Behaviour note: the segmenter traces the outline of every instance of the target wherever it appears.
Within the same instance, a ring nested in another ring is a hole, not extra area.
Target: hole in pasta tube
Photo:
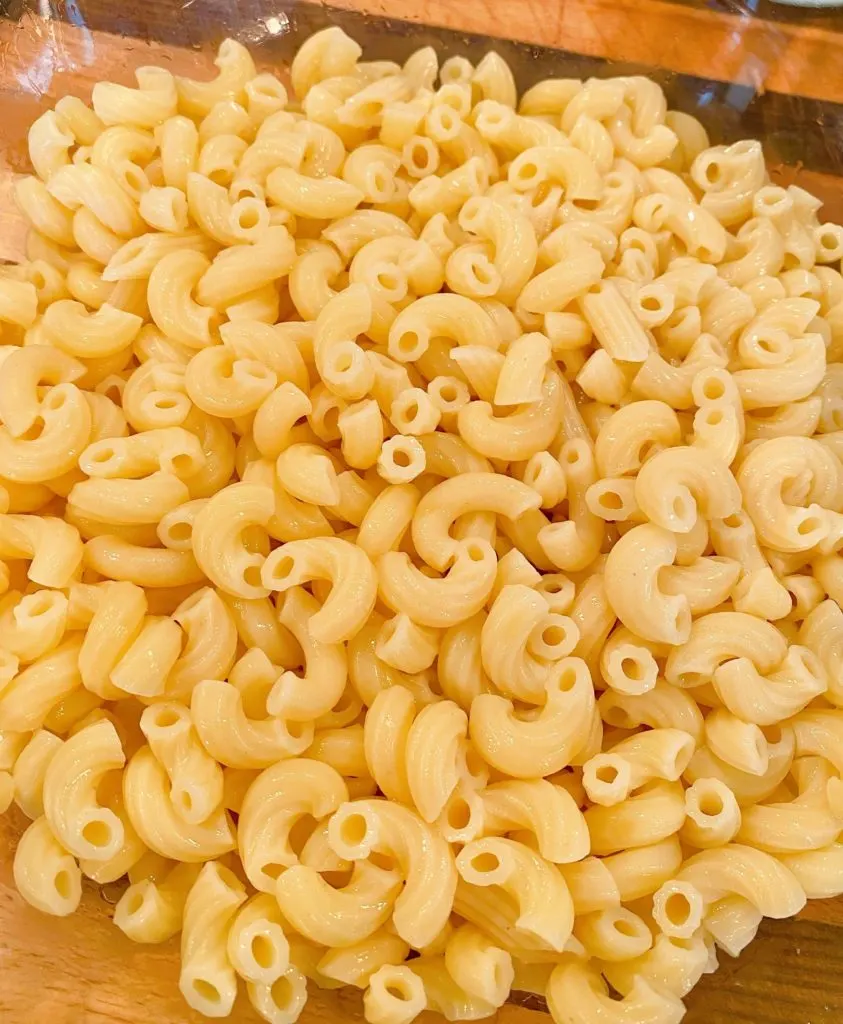
[[[376,282],[381,288],[390,293],[401,291],[402,282],[396,274],[387,270],[382,270],[377,273],[375,277]]]
[[[54,888],[58,895],[64,900],[70,900],[73,894],[73,888],[70,874],[66,871],[62,870],[57,873],[54,878]]]
[[[192,539],[193,527],[191,523],[185,522],[176,522],[168,526],[166,531],[166,535],[172,542],[181,543],[186,543]]]
[[[409,159],[414,170],[418,172],[426,172],[430,168],[432,161],[432,156],[428,149],[420,143],[416,143],[411,146],[409,153]]]
[[[515,179],[514,183],[526,189],[539,184],[541,180],[541,172],[537,164],[531,161],[525,161],[517,167],[514,175]]]
[[[619,775],[619,770],[615,765],[609,764],[603,764],[596,768],[595,773],[595,777],[596,781],[603,783],[609,786],[613,785],[617,780]]]
[[[555,682],[555,689],[561,693],[570,693],[575,689],[579,678],[575,667],[569,664],[563,667],[557,674]]]
[[[344,816],[339,827],[339,837],[343,843],[350,847],[359,847],[367,838],[369,831],[369,823],[364,815],[352,812]]]
[[[276,961],[276,946],[264,935],[258,934],[253,936],[250,945],[250,950],[253,961],[263,970],[267,970],[273,967]]]
[[[129,894],[128,898],[125,904],[125,911],[128,916],[134,916],[140,912],[145,903],[145,892],[136,891]]]
[[[464,766],[468,777],[476,781],[481,781],[484,785],[488,775],[488,767],[486,763],[471,743],[464,746]]]
[[[469,826],[471,818],[471,808],[465,799],[461,797],[455,797],[450,804],[447,811],[447,819],[449,827],[455,831],[461,831]]]
[[[234,181],[230,187],[229,192],[230,199],[236,205],[242,199],[247,198],[251,198],[263,201],[265,198],[264,191],[259,183],[244,179],[239,181]]]
[[[272,984],[270,992],[272,1001],[279,1010],[284,1011],[291,1007],[295,1002],[295,990],[289,979],[286,975],[283,975]]]
[[[691,912],[691,908],[687,897],[681,893],[673,893],[665,900],[663,909],[666,919],[672,924],[679,927],[683,926],[687,922]]]
[[[233,168],[219,167],[211,170],[207,177],[216,184],[222,187],[228,188],[233,180]]]
[[[638,682],[644,681],[646,674],[643,667],[637,659],[628,656],[621,659],[621,672],[629,679]]]
[[[422,353],[423,343],[417,332],[411,331],[406,331],[397,339],[396,346],[399,354],[406,359],[410,360],[418,358]]]
[[[283,556],[277,560],[272,570],[273,579],[278,580],[287,580],[292,574],[295,567],[295,561],[293,557],[289,556]]]
[[[81,834],[83,839],[93,846],[99,849],[107,847],[112,839],[112,832],[110,826],[104,821],[97,819],[90,820],[83,826]]]
[[[723,422],[723,415],[722,411],[715,409],[707,412],[706,417],[706,421],[709,426],[717,426]]]
[[[386,982],[384,986],[384,991],[393,998],[402,1002],[409,1001],[412,999],[412,995],[407,989],[404,983],[399,979],[395,979]]]
[[[183,812],[187,814],[191,813],[193,809],[193,798],[190,792],[184,788],[176,791],[175,795],[176,801],[180,806]]]
[[[541,638],[542,642],[549,647],[554,647],[563,645],[567,639],[567,633],[564,628],[558,625],[552,625],[547,627],[542,631]]]
[[[704,907],[702,896],[694,886],[682,881],[668,881],[653,896],[653,920],[664,934],[681,938],[690,938],[702,922]]]
[[[396,447],[395,447],[392,453],[392,461],[394,465],[400,468],[408,468],[411,464],[411,456],[406,450]]]
[[[716,184],[721,179],[722,171],[720,164],[716,160],[712,160],[705,166],[704,176],[707,182],[711,184]]]
[[[57,387],[51,390],[44,399],[41,407],[47,411],[56,412],[62,409],[66,404],[67,398],[67,394],[65,390]]]
[[[309,723],[296,721],[288,721],[286,724],[286,729],[289,736],[293,739],[301,739],[306,733]]]
[[[480,563],[486,560],[486,551],[480,544],[469,542],[465,546],[465,551],[469,560],[476,563]]]
[[[800,536],[805,537],[810,535],[815,531],[822,531],[824,524],[817,518],[811,517],[807,517],[800,522],[797,527],[797,532]]]
[[[161,729],[167,729],[181,723],[183,720],[175,711],[170,708],[159,708],[155,712],[154,724]]]
[[[599,502],[602,507],[609,511],[621,511],[625,505],[622,498],[616,491],[606,490],[600,496]]]
[[[47,593],[42,592],[30,596],[26,600],[26,606],[25,611],[28,618],[35,618],[46,614],[53,608],[57,596]]]
[[[217,1003],[221,1001],[221,995],[218,989],[213,983],[201,978],[194,978],[192,984],[195,992],[201,999],[208,1003]]]
[[[486,851],[471,858],[471,866],[473,870],[480,874],[484,874],[496,872],[500,869],[501,865],[499,857],[494,853],[490,851]]]
[[[712,789],[702,790],[698,797],[698,806],[701,813],[706,816],[711,817],[716,817],[723,813],[724,806],[721,794],[716,790]]]
[[[260,217],[259,212],[254,206],[243,203],[236,213],[237,225],[243,230],[249,230],[257,227],[260,223]]]
[[[256,565],[245,566],[243,573],[243,579],[247,586],[260,588],[262,586],[261,571],[260,567]]]
[[[122,168],[118,175],[130,191],[135,194],[133,198],[139,198],[140,194],[147,191],[150,187],[150,184],[145,173],[138,167],[129,163],[128,165]]]
[[[768,745],[775,746],[782,742],[784,735],[781,728],[776,725],[761,727],[761,732],[768,744]]]
[[[634,922],[623,917],[618,917],[613,922],[614,931],[627,938],[635,938],[639,937],[641,933],[640,929],[635,926]]]

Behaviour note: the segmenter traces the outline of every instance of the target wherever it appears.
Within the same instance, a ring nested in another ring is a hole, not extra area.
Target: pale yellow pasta
[[[337,809],[347,799],[347,788],[341,777],[329,766],[310,759],[295,758],[278,762],[261,773],[248,788],[241,807],[238,834],[239,851],[248,879],[259,891],[273,893],[279,872],[300,862],[299,858],[290,845],[290,833],[296,822],[307,814],[321,820]]]
[[[195,1009],[211,1013],[230,1012],[237,994],[237,977],[227,953],[227,935],[233,916],[246,898],[244,886],[230,870],[217,863],[208,863],[203,867],[188,894],[185,902],[181,939],[181,966],[179,988],[186,1001]]]
[[[13,875],[16,887],[26,901],[43,912],[57,916],[65,916],[71,913],[78,907],[82,894],[81,873],[74,857],[56,840],[46,817],[42,816],[32,822],[21,838],[16,850],[13,865]]]
[[[43,785],[47,767],[62,743],[59,737],[45,729],[40,729],[33,733],[15,761],[11,774],[14,785],[14,800],[25,814],[33,821],[43,814]]]
[[[144,943],[162,942],[181,931],[186,898],[201,870],[201,865],[181,863],[176,865],[160,877],[141,878],[131,884],[115,906],[114,922],[133,941]]]
[[[371,975],[364,997],[365,1018],[372,1024],[409,1024],[426,1007],[428,999],[424,983],[416,973],[405,965],[384,965]]]
[[[176,811],[171,801],[169,777],[148,746],[142,746],[130,760],[123,781],[124,798],[129,820],[147,847],[167,858],[195,863],[219,856],[236,848],[236,842],[227,812],[221,808],[198,825],[187,823]]]
[[[125,759],[118,735],[109,721],[103,720],[81,730],[67,740],[51,760],[44,777],[43,793],[44,811],[51,830],[64,847],[78,857],[102,862],[113,856],[123,844],[124,832],[122,823],[112,810],[97,804],[97,784],[108,771],[123,767]]]
[[[362,60],[362,48],[336,25],[307,39],[291,63],[291,93],[232,39],[219,47],[215,76],[205,82],[139,67],[135,86],[95,83],[92,108],[68,96],[32,124],[27,142],[34,175],[15,182],[17,203],[32,227],[23,261],[0,275],[0,809],[14,800],[29,818],[12,870],[23,897],[41,911],[65,916],[79,905],[82,874],[101,885],[129,876],[114,922],[133,941],[159,944],[182,932],[181,991],[193,1010],[225,1017],[239,991],[270,1024],[295,1024],[308,987],[358,987],[372,1024],[408,1024],[426,1009],[456,1020],[493,1016],[515,988],[543,995],[557,1024],[679,1022],[684,995],[716,964],[717,947],[737,956],[767,916],[792,916],[807,898],[840,894],[843,748],[843,479],[841,234],[803,188],[771,186],[758,142],[713,146],[697,119],[669,109],[661,88],[642,77],[547,80],[519,99],[513,74],[498,54],[440,61],[430,46],[400,62]]]
[[[573,905],[565,881],[556,867],[545,861],[528,847],[511,839],[490,838],[478,840],[465,846],[457,857],[457,869],[465,882],[478,887],[499,886],[516,902],[518,910],[515,926],[516,932],[540,943],[544,948],[561,952],[571,934],[573,923]]]
[[[285,595],[278,619],[298,643],[304,656],[304,671],[301,677],[290,671],[282,673],[275,682],[267,698],[267,708],[270,713],[297,721],[311,721],[328,713],[342,696],[347,680],[346,651],[340,644],[319,642],[312,637],[309,625],[320,610],[318,603],[303,588],[297,587]]]
[[[505,833],[524,830],[534,835],[539,853],[548,861],[559,864],[575,863],[588,853],[590,843],[584,819],[574,800],[566,790],[546,779],[538,780],[516,780],[494,783],[482,791],[483,811],[483,829],[488,834]]]

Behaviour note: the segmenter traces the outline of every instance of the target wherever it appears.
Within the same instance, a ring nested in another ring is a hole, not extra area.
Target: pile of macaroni
[[[28,142],[35,175],[17,182],[17,200],[32,224],[27,260],[0,277],[0,801],[32,818],[13,859],[19,893],[42,912],[66,916],[79,906],[83,876],[101,884],[129,876],[113,922],[134,941],[157,944],[181,933],[181,990],[189,1005],[211,1017],[227,1016],[242,984],[258,1014],[274,1024],[296,1021],[308,986],[360,988],[370,1024],[409,1024],[426,1006],[455,1021],[492,1015],[513,989],[544,994],[558,1024],[679,1022],[691,987],[752,939],[763,917],[790,917],[810,898],[843,893],[843,420],[843,229],[818,220],[819,202],[799,188],[771,185],[757,141],[710,147],[704,129],[645,78],[543,81],[518,99],[509,67],[493,52],[476,65],[422,48],[404,63],[363,62],[356,42],[334,27],[309,38],[291,64],[291,94],[232,40],[222,45],[209,83],[138,68],[137,88],[97,83],[90,107],[69,96],[33,124]]]

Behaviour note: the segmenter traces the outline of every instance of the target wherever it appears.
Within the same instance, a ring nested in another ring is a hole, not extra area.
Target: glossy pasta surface
[[[90,105],[64,99],[30,128],[32,176],[17,183],[17,201],[32,224],[25,263],[0,269],[0,812],[15,803],[31,821],[13,858],[18,891],[38,911],[63,917],[79,907],[83,878],[125,884],[113,922],[135,942],[181,939],[180,991],[190,1007],[214,1019],[229,1016],[240,991],[269,1024],[294,1024],[314,986],[359,988],[369,1024],[409,1024],[427,1008],[453,1021],[492,1017],[515,989],[543,995],[557,1024],[678,1024],[693,985],[752,940],[763,917],[792,917],[808,899],[843,894],[843,227],[822,222],[819,202],[801,188],[771,185],[759,142],[715,145],[646,78],[543,81],[519,98],[510,68],[492,51],[476,65],[422,48],[403,64],[365,61],[356,41],[332,27],[306,40],[283,83],[232,39],[221,45],[211,82],[140,67],[135,88],[98,82]]]

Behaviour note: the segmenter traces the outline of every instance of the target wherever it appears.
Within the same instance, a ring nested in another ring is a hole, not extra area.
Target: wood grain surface
[[[20,259],[24,252],[23,225],[10,200],[14,176],[27,170],[25,126],[66,92],[88,97],[93,82],[102,79],[129,82],[135,66],[158,62],[176,72],[201,75],[211,69],[212,46],[228,33],[257,48],[258,60],[270,68],[284,62],[307,32],[335,20],[354,33],[374,56],[403,56],[429,41],[445,52],[478,55],[493,45],[512,62],[522,88],[549,74],[611,74],[631,68],[655,70],[676,105],[704,116],[714,138],[761,137],[767,146],[773,178],[786,184],[795,181],[823,198],[829,219],[843,220],[843,14],[785,8],[764,0],[435,0],[334,0],[341,13],[314,2],[283,3],[261,0],[0,0],[0,259]],[[143,947],[130,942],[110,922],[120,886],[88,886],[79,912],[68,919],[49,918],[28,907],[15,892],[11,871],[12,851],[26,820],[16,810],[0,820],[0,1024],[199,1024],[204,1018],[185,1007],[177,988],[177,943]],[[720,971],[706,978],[688,999],[688,1024],[841,1024],[843,1020],[843,899],[810,904],[796,921],[765,922],[757,940],[735,961],[722,954]],[[313,991],[302,1024],[351,1024],[362,1021],[359,993]],[[519,997],[491,1018],[499,1024],[547,1024],[540,1000]],[[234,1024],[257,1024],[256,1015],[242,999],[235,1008]],[[435,1014],[423,1014],[422,1024],[442,1021]]]

